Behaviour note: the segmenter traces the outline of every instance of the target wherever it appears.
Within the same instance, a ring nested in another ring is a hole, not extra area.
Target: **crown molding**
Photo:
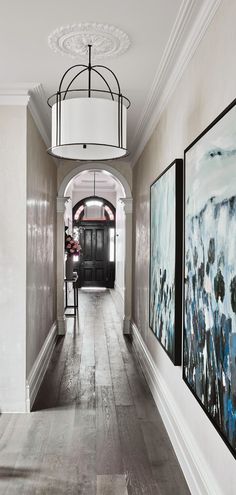
[[[180,79],[184,71],[194,54],[217,10],[222,0],[206,0],[197,16],[180,52],[178,54],[178,47],[183,38],[185,28],[191,16],[194,5],[194,0],[183,0],[180,10],[172,31],[150,91],[143,111],[135,132],[134,138],[131,145],[132,153],[130,157],[131,165],[133,167],[141,154],[146,144],[150,138]],[[173,62],[177,56],[177,62]]]
[[[45,118],[39,112],[38,108],[42,108],[45,114],[46,98],[42,85],[33,81],[28,83],[24,82],[22,83],[10,83],[6,85],[0,85],[0,105],[5,106],[28,106],[30,112],[45,144],[48,148],[50,146],[49,133],[48,129],[44,122]]]
[[[0,105],[5,106],[27,106],[30,99],[30,92],[39,84],[31,82],[32,83],[10,83],[6,85],[0,85]]]

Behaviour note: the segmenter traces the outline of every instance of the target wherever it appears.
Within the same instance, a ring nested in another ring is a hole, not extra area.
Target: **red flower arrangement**
[[[65,250],[69,256],[78,255],[80,254],[81,248],[81,247],[78,241],[75,241],[71,235],[66,235],[65,238]]]

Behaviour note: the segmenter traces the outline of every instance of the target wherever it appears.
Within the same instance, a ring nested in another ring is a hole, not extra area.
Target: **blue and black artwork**
[[[234,455],[236,455],[236,108],[234,103],[217,120],[207,131],[185,151],[185,250],[184,355],[183,372],[185,380]]]
[[[182,160],[175,160],[155,182],[151,186],[150,203],[151,213],[150,224],[151,238],[150,261],[150,308],[149,312],[150,322],[150,327],[171,359],[176,365],[180,364],[181,344],[181,301],[178,305],[179,311],[177,311],[176,303],[181,289],[181,258],[182,236],[182,174],[183,164]],[[179,196],[178,205],[177,202],[177,196]]]

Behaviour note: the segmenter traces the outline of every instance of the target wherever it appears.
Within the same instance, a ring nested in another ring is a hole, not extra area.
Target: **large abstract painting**
[[[177,158],[150,187],[150,286],[149,309],[149,321],[150,327],[161,344],[175,365],[181,364],[181,301],[182,257],[182,207],[183,203],[182,194],[183,170],[183,161]]]
[[[184,356],[183,375],[184,379],[227,444],[233,454],[236,455],[236,105],[234,101],[213,123],[185,152],[185,259],[184,334]]]

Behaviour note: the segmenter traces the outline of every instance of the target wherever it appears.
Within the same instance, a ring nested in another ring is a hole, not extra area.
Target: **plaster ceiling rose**
[[[48,40],[49,47],[55,52],[68,55],[73,58],[87,58],[88,54],[88,45],[92,45],[93,49],[93,59],[102,59],[112,57],[116,57],[126,52],[130,45],[130,40],[127,34],[116,27],[112,25],[97,23],[82,22],[82,23],[64,26],[57,28],[49,35]]]

